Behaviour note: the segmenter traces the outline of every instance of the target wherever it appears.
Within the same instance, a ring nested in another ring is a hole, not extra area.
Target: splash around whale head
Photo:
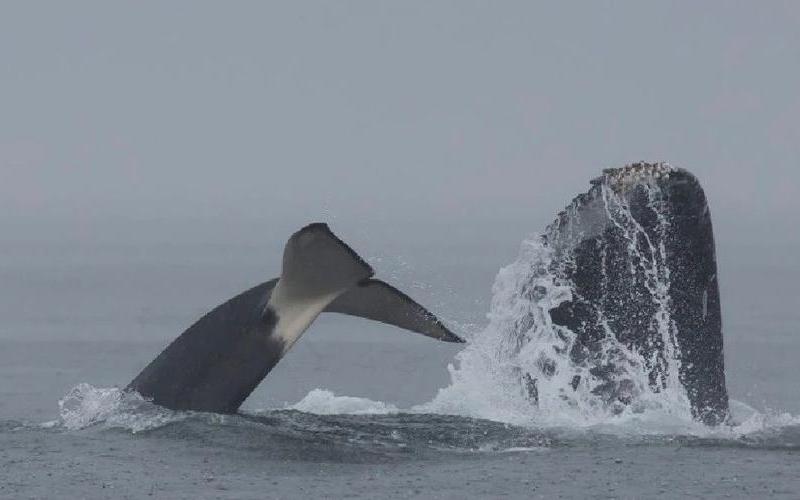
[[[458,368],[451,368],[454,385],[442,391],[433,405],[458,406],[461,401],[479,393],[488,407],[502,409],[509,415],[531,415],[539,422],[570,420],[588,424],[656,412],[670,419],[714,425],[725,421],[729,414],[723,362],[721,320],[713,234],[706,198],[696,178],[688,172],[665,164],[636,164],[608,170],[592,181],[590,190],[576,198],[539,237],[523,242],[518,260],[500,271],[495,282],[489,324],[458,357]]]

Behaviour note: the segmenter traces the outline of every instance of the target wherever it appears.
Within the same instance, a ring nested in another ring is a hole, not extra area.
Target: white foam
[[[81,383],[73,388],[58,402],[61,425],[70,430],[78,430],[101,424],[107,427],[115,427],[127,429],[134,433],[159,427],[171,422],[183,419],[187,414],[168,410],[151,404],[136,393],[123,391],[116,387],[106,388],[98,388],[86,383]]]
[[[318,389],[314,389],[307,394],[302,400],[286,408],[310,413],[323,415],[336,414],[353,414],[357,415],[366,414],[387,414],[399,412],[399,409],[393,405],[365,398],[346,396],[337,396],[332,392],[328,390]]]
[[[731,425],[727,426],[727,431],[734,437],[739,437],[766,432],[776,431],[786,427],[791,427],[800,425],[800,416],[791,415],[787,412],[768,410],[761,412],[740,401],[731,400],[730,404],[731,416]]]

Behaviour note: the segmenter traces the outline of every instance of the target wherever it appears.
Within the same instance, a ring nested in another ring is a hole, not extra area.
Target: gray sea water
[[[490,374],[476,369],[473,350],[480,335],[488,335],[486,312],[499,313],[490,288],[499,267],[514,260],[516,242],[481,254],[419,253],[400,264],[379,255],[366,255],[384,274],[441,314],[453,328],[474,341],[465,347],[446,344],[366,321],[330,315],[321,317],[246,403],[240,416],[169,412],[118,391],[200,313],[272,273],[259,249],[201,247],[198,251],[124,245],[84,248],[75,243],[63,246],[7,245],[1,269],[0,337],[0,498],[301,498],[306,497],[427,498],[596,498],[759,497],[798,498],[800,489],[800,387],[795,369],[800,354],[797,271],[752,265],[730,270],[729,288],[723,289],[728,387],[734,403],[732,424],[712,429],[687,421],[675,407],[613,417],[586,413],[551,413],[542,419]],[[730,284],[752,283],[751,294]]]

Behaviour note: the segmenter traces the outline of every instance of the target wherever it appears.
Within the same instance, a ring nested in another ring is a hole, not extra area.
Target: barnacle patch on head
[[[621,168],[609,168],[604,170],[602,177],[598,178],[593,184],[604,184],[619,192],[628,190],[631,186],[645,184],[652,184],[661,179],[668,180],[671,174],[675,172],[676,168],[664,162],[655,163],[637,162]]]

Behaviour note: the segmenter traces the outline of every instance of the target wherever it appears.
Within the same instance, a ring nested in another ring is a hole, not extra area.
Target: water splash
[[[175,412],[152,404],[136,393],[113,387],[109,388],[95,387],[86,383],[81,383],[73,388],[62,398],[58,401],[60,425],[69,430],[78,430],[99,425],[109,428],[122,428],[134,433],[152,429],[186,418],[187,412]]]
[[[596,181],[592,194],[578,197],[542,235],[523,242],[518,260],[499,271],[495,282],[488,326],[457,357],[457,367],[450,366],[452,385],[440,391],[434,400],[421,408],[526,424],[547,425],[591,426],[636,419],[678,422],[694,428],[690,403],[680,379],[680,362],[675,323],[670,315],[670,275],[665,244],[669,231],[669,206],[656,180],[671,171],[667,166],[646,176],[622,177],[611,171]],[[598,245],[600,297],[583,297],[573,280],[576,263],[576,247],[588,244]],[[636,314],[643,316],[643,329],[636,336],[640,342],[621,341],[625,333],[614,331],[615,318],[608,317],[607,300],[631,300],[628,294],[636,294]],[[551,313],[563,304],[580,304],[592,324],[573,324],[555,321]],[[646,208],[656,219],[645,228],[629,208],[629,189],[644,191]],[[618,272],[629,272],[633,289],[616,290]],[[605,239],[592,237],[610,232],[623,249],[612,254]]]
[[[302,400],[288,407],[288,409],[323,415],[340,414],[358,415],[373,414],[385,414],[398,413],[400,410],[393,405],[364,398],[345,396],[337,396],[331,391],[319,389],[314,389],[307,394]]]
[[[654,239],[633,216],[624,199],[609,183],[602,183],[601,190],[606,214],[628,243],[628,254],[634,257],[630,259],[630,272],[633,276],[640,272],[644,276],[643,283],[657,309],[652,317],[658,338],[650,342],[653,344],[658,343],[662,348],[652,350],[649,358],[644,360],[649,371],[655,373],[657,380],[656,385],[668,391],[675,402],[689,404],[685,392],[678,375],[680,371],[679,348],[676,333],[676,326],[670,315],[670,270],[666,263],[667,259],[665,244],[669,227],[668,209],[663,196],[663,191],[648,179],[643,179],[636,185],[643,188],[647,196],[647,205],[652,209],[658,220],[654,232],[656,237]],[[603,275],[607,279],[608,271],[604,260]]]

